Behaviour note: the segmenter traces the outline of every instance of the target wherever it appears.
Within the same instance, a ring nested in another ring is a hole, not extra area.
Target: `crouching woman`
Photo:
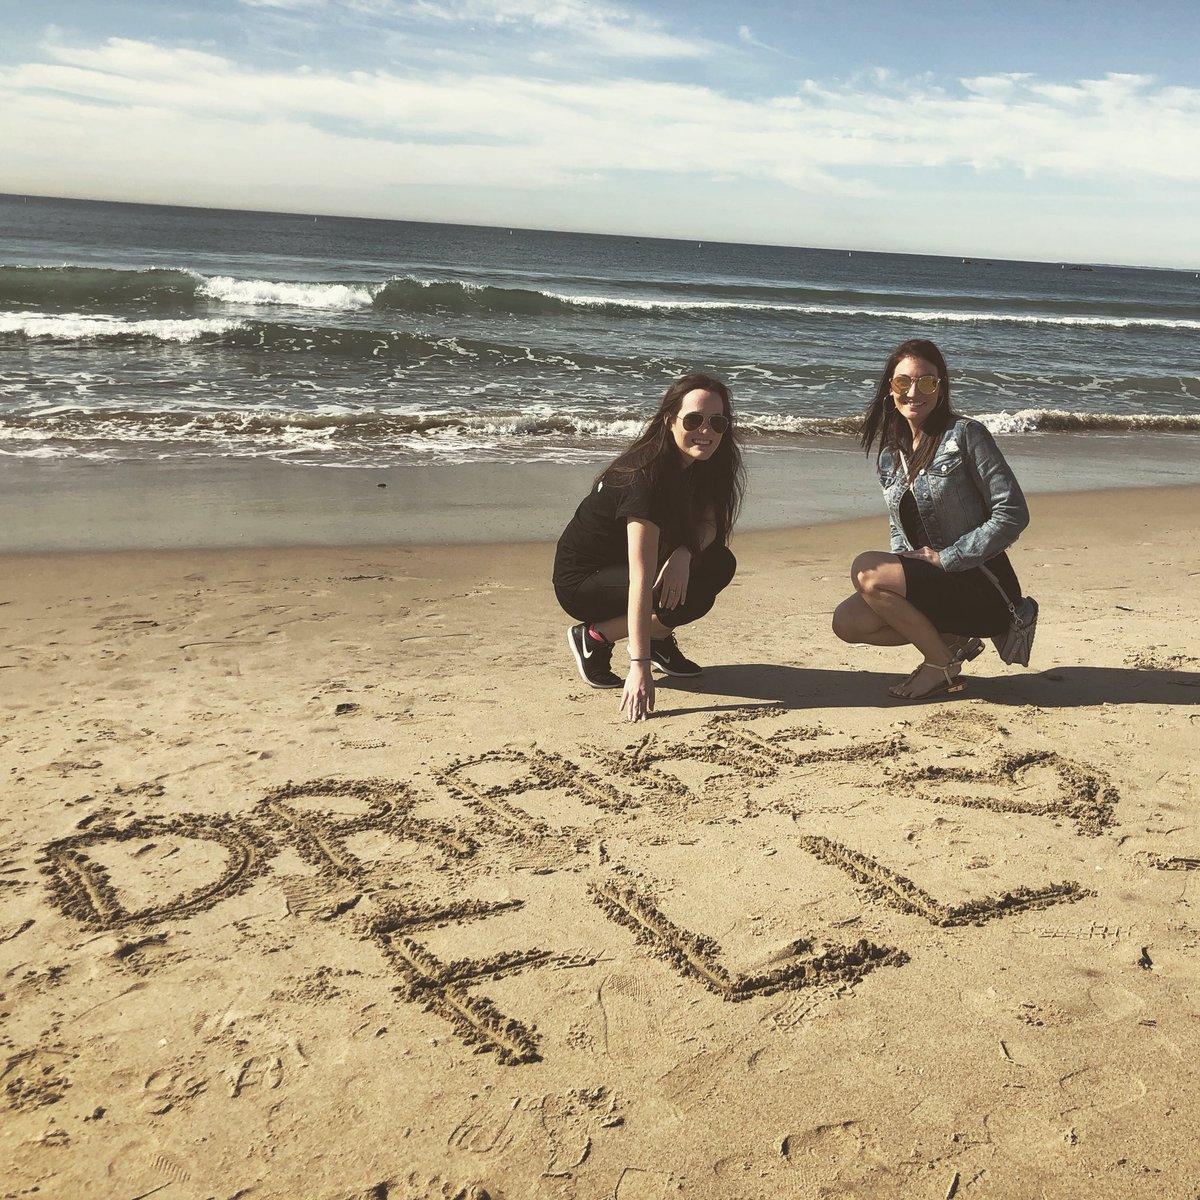
[[[986,427],[952,409],[949,369],[938,347],[928,340],[906,340],[889,355],[864,421],[860,442],[868,453],[877,445],[878,473],[890,519],[891,553],[872,551],[857,555],[850,569],[856,593],[838,605],[833,618],[834,633],[846,642],[885,646],[914,645],[923,659],[906,679],[888,689],[893,698],[914,701],[963,688],[958,679],[963,664],[983,651],[981,638],[1002,636],[1010,623],[1006,597],[1019,604],[1022,590],[1006,552],[1029,523],[1029,511],[1019,483]]]
[[[578,622],[567,631],[568,645],[582,679],[593,688],[622,688],[621,711],[630,721],[644,720],[654,708],[655,690],[652,667],[681,678],[699,675],[702,668],[683,654],[675,639],[675,630],[704,616],[733,578],[737,564],[727,545],[744,493],[744,474],[728,386],[708,374],[692,373],[675,380],[641,434],[596,480],[558,541],[552,581],[561,607]],[[613,646],[628,638],[629,670],[623,682],[612,670]]]

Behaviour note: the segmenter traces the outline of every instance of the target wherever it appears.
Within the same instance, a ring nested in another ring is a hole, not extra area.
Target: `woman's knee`
[[[712,545],[705,550],[702,557],[703,567],[703,574],[714,594],[721,591],[730,584],[736,572],[737,560],[727,545]]]
[[[872,571],[875,564],[875,556],[867,551],[856,556],[850,567],[850,578],[856,592],[860,593],[869,587],[872,577]]]
[[[862,640],[864,632],[864,603],[859,595],[855,595],[841,602],[834,611],[831,624],[833,633],[841,640],[848,643],[856,643]]]
[[[834,611],[831,623],[833,633],[842,641],[850,642],[854,639],[850,635],[849,623],[843,611],[846,602],[842,602]]]
[[[851,579],[857,593],[861,595],[884,590],[895,591],[898,580],[903,578],[903,569],[897,556],[878,552],[864,552],[856,557],[851,566]]]

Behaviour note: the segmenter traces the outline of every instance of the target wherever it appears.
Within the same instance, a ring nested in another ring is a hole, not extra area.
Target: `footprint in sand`
[[[1088,989],[1088,997],[1097,1010],[1093,1015],[1093,1021],[1098,1024],[1107,1025],[1127,1020],[1133,1017],[1145,1007],[1145,1002],[1131,991],[1119,985],[1111,983],[1100,983]]]
[[[863,1140],[856,1122],[847,1121],[819,1126],[784,1137],[780,1144],[780,1155],[794,1170],[814,1178],[836,1178],[859,1163],[864,1155]]]
[[[641,1167],[624,1167],[621,1172],[613,1193],[614,1200],[666,1200],[679,1195],[680,1189],[674,1177],[666,1172]]]
[[[183,1185],[191,1180],[191,1173],[185,1160],[168,1153],[155,1153],[150,1160],[150,1168],[166,1179]]]
[[[1089,1110],[1107,1114],[1141,1101],[1147,1093],[1147,1087],[1140,1078],[1118,1068],[1102,1064],[1086,1067],[1062,1077],[1058,1084],[1071,1105],[1059,1114],[1064,1118],[1070,1119]]]
[[[603,1042],[606,1052],[613,1061],[625,1067],[643,1063],[648,1050],[675,1040],[668,1013],[678,1001],[673,989],[655,979],[648,979],[638,974],[622,973],[608,975],[601,984],[598,993],[603,1020]]]
[[[812,1019],[820,1012],[852,994],[854,985],[845,981],[838,981],[833,983],[821,984],[790,995],[784,1002],[766,1015],[764,1022],[781,1034],[797,1028],[805,1019]]]
[[[703,1051],[672,1068],[657,1081],[662,1094],[679,1109],[685,1112],[699,1108],[709,1109],[717,1100],[716,1094],[740,1061],[744,1072],[745,1051],[731,1046],[722,1046],[709,1051]]]
[[[153,1194],[170,1195],[192,1195],[186,1187],[194,1177],[193,1165],[185,1158],[164,1149],[150,1141],[130,1141],[119,1147],[106,1166],[105,1173],[114,1188],[106,1194],[119,1195],[149,1196]]]
[[[362,895],[362,891],[323,874],[308,876],[280,876],[275,881],[283,895],[288,916],[312,915],[327,920],[346,911],[356,903]]]
[[[143,1083],[143,1097],[139,1105],[142,1112],[154,1115],[161,1115],[205,1092],[208,1086],[208,1080],[201,1076],[191,1074],[184,1065],[173,1069],[167,1068],[153,1072]]]
[[[870,1147],[868,1136],[856,1120],[825,1124],[785,1136],[779,1144],[780,1159],[789,1169],[776,1175],[782,1184],[780,1191],[792,1181],[792,1193],[806,1198],[816,1195],[832,1194],[887,1196],[899,1194],[900,1184],[891,1167]]]
[[[260,1019],[260,1014],[252,1008],[242,1006],[242,1001],[248,994],[246,989],[240,989],[229,1003],[219,1010],[201,1013],[192,1024],[193,1032],[207,1044],[216,1041],[238,1022],[247,1018]]]
[[[838,1195],[889,1196],[897,1194],[898,1184],[889,1167],[868,1148],[859,1124],[853,1120],[818,1126],[784,1136],[777,1144],[777,1153],[769,1159],[750,1160],[736,1155],[713,1163],[713,1173],[741,1200],[778,1200],[783,1197],[807,1200],[815,1196]]]
[[[591,1129],[606,1111],[611,1119],[613,1108],[610,1096],[601,1090],[597,1094],[595,1104],[588,1093],[568,1093],[564,1095],[548,1095],[541,1100],[539,1107],[542,1129],[545,1136],[546,1176],[567,1178],[589,1158],[592,1148]]]

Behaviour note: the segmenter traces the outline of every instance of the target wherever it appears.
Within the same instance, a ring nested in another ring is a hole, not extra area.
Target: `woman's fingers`
[[[629,679],[623,692],[620,711],[629,721],[644,721],[654,708],[654,686],[652,680],[640,685]]]

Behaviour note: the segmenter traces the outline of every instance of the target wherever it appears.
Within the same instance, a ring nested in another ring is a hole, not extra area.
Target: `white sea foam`
[[[0,313],[0,334],[21,334],[30,339],[52,339],[66,341],[85,341],[118,337],[144,337],[166,342],[183,343],[194,341],[208,334],[222,334],[239,326],[237,321],[214,319],[166,319],[128,320],[116,317],[75,313],[50,316],[34,312]]]
[[[227,276],[217,276],[204,279],[196,294],[221,302],[249,306],[281,306],[318,310],[350,310],[370,307],[380,285],[295,282],[283,282],[260,279],[238,279]]]
[[[977,418],[992,434],[1009,435],[1037,432],[1039,419],[1045,415],[1042,410],[1029,409],[1010,414],[1005,412],[980,414]]]
[[[889,319],[910,322],[915,320],[964,324],[1014,324],[1101,328],[1154,328],[1188,330],[1200,330],[1200,320],[1185,318],[1151,317],[1125,317],[1103,314],[1053,314],[1045,313],[912,308],[901,308],[728,300],[666,299],[645,299],[622,296],[595,296],[549,292],[542,292],[546,296],[580,308],[610,307],[652,312],[722,311],[737,312],[768,312]]]

